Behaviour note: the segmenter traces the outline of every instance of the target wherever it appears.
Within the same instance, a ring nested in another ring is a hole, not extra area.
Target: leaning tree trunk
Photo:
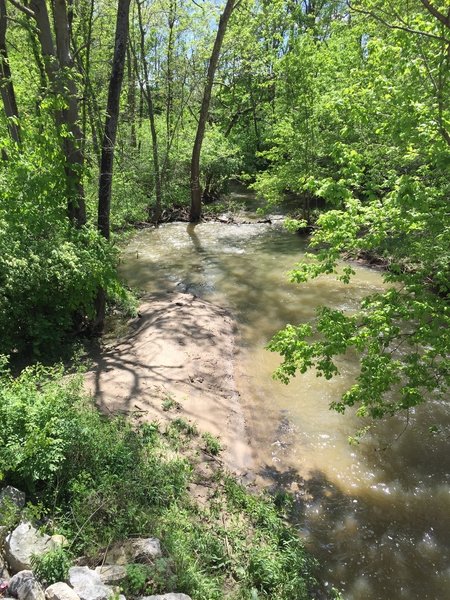
[[[227,0],[224,10],[220,18],[217,33],[208,67],[206,82],[200,112],[196,136],[193,148],[191,163],[191,178],[190,176],[191,194],[190,222],[198,222],[201,217],[201,206],[202,192],[200,184],[200,160],[201,150],[205,132],[211,98],[213,83],[222,44],[229,19],[236,4],[236,0]]]
[[[116,26],[114,55],[109,85],[105,123],[102,148],[99,183],[98,216],[98,230],[106,239],[110,239],[110,215],[114,151],[117,131],[119,112],[120,96],[123,79],[128,36],[130,0],[119,0],[118,4]],[[106,304],[106,297],[105,290],[101,288],[97,292],[96,307],[96,317],[93,327],[95,333],[103,332]]]
[[[21,136],[18,111],[8,58],[6,42],[7,20],[6,5],[5,0],[0,0],[0,90],[5,113],[7,118],[7,126],[11,138],[20,146],[21,142]]]

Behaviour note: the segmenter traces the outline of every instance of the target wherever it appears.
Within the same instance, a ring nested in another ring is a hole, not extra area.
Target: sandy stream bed
[[[243,408],[235,382],[234,371],[237,350],[235,346],[236,324],[228,311],[189,294],[168,292],[164,294],[148,294],[142,300],[138,317],[130,321],[127,333],[115,343],[104,346],[92,355],[93,367],[85,376],[86,388],[95,398],[97,404],[102,411],[111,413],[138,414],[147,421],[158,420],[162,425],[177,416],[196,423],[201,432],[207,431],[219,437],[224,447],[221,457],[226,467],[239,476],[245,476],[252,464],[252,454]],[[180,409],[163,411],[163,401],[169,398],[179,403]]]

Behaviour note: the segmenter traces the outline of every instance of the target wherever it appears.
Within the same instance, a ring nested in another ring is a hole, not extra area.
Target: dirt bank
[[[179,416],[196,422],[201,431],[208,431],[220,437],[225,449],[222,457],[227,467],[241,476],[248,470],[252,460],[244,416],[234,378],[234,364],[236,353],[234,342],[236,326],[228,311],[188,294],[170,292],[162,295],[146,295],[139,310],[139,317],[130,322],[127,334],[115,344],[104,347],[93,355],[94,366],[86,376],[86,387],[95,397],[100,409],[109,412],[138,413],[147,420],[157,420],[162,423]],[[173,404],[171,410],[163,410],[169,404]],[[172,408],[175,403],[179,403],[179,408]]]

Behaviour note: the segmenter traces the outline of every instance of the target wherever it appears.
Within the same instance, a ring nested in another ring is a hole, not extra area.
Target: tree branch
[[[437,19],[448,28],[450,29],[450,14],[446,16],[434,7],[429,0],[420,0],[420,1],[425,8]]]
[[[35,17],[35,13],[29,8],[22,4],[16,0],[9,0],[9,2],[19,10],[28,16],[32,18],[34,18]]]
[[[371,11],[358,8],[352,5],[350,1],[348,1],[347,4],[350,10],[354,12],[359,13],[372,18],[381,23],[387,27],[391,29],[404,31],[408,33],[419,35],[433,39],[450,44],[450,39],[444,37],[420,30],[413,29],[407,26],[396,25],[388,22],[379,15]]]

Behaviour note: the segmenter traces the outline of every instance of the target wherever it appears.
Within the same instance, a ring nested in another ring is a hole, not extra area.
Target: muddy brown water
[[[329,382],[311,372],[300,376],[287,387],[271,378],[280,358],[264,349],[270,337],[286,323],[297,323],[313,319],[317,306],[324,304],[351,312],[364,295],[383,288],[380,272],[356,266],[356,275],[347,286],[328,276],[301,286],[289,283],[286,274],[302,257],[306,248],[306,241],[287,232],[278,224],[253,224],[233,225],[206,223],[195,226],[178,223],[139,232],[128,245],[122,254],[121,273],[129,285],[149,291],[172,289],[189,292],[229,308],[239,323],[241,344],[237,377],[241,395],[245,400],[258,480],[272,487],[293,491],[299,527],[307,546],[323,563],[322,576],[328,585],[342,589],[345,600],[450,600],[450,463],[449,442],[450,410],[446,404],[432,399],[409,416],[409,425],[403,416],[377,424],[358,446],[349,446],[348,439],[362,423],[353,414],[339,415],[330,411],[327,406],[351,384],[357,371],[357,358],[350,356],[340,361],[340,375]],[[435,424],[441,425],[441,430],[433,436],[428,429]]]

